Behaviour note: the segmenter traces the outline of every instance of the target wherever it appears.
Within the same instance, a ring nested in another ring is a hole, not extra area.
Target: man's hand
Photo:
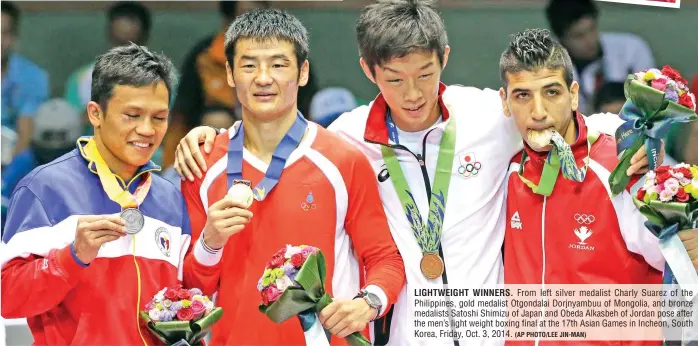
[[[229,237],[243,230],[253,214],[238,203],[234,202],[229,197],[225,197],[213,204],[209,209],[206,223],[203,235],[205,244],[213,249],[220,249],[224,247]]]
[[[691,229],[687,230],[683,230],[678,232],[677,233],[679,237],[683,243],[696,270],[698,273],[698,229]]]
[[[124,220],[118,215],[89,215],[80,217],[78,221],[74,245],[75,253],[79,260],[85,264],[89,264],[95,259],[100,248],[105,243],[116,240],[125,235],[126,228]]]
[[[319,318],[324,328],[328,330],[333,334],[341,338],[343,338],[357,331],[362,331],[371,320],[376,316],[377,312],[374,308],[371,308],[365,300],[361,298],[351,300],[341,299],[335,300],[319,313]]]
[[[627,175],[630,176],[637,174],[641,175],[647,173],[649,170],[649,160],[646,151],[645,144],[632,156],[631,161],[630,160],[631,165],[626,172]],[[660,166],[663,162],[665,154],[665,146],[662,140],[661,150],[658,157],[657,166]]]
[[[181,139],[176,149],[174,167],[180,176],[187,179],[194,181],[194,175],[198,178],[202,178],[202,172],[207,170],[206,164],[203,156],[199,148],[200,143],[205,143],[204,147],[205,153],[210,153],[216,136],[216,132],[213,128],[206,126],[200,126],[191,130],[185,137]]]

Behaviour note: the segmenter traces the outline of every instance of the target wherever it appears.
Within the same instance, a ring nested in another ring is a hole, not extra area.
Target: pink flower
[[[651,84],[652,88],[656,89],[660,91],[664,91],[666,89],[667,83],[667,79],[665,78],[657,78],[653,80],[652,80]]]
[[[277,288],[273,283],[272,285],[268,286],[262,293],[262,295],[263,301],[265,305],[269,305],[277,300],[283,292],[278,289]]]
[[[206,308],[204,304],[198,300],[194,300],[196,301],[193,301],[190,307],[191,310],[194,316],[194,319],[198,319],[198,318],[202,317],[205,312]]]
[[[314,254],[315,252],[315,248],[310,246],[306,246],[308,247],[304,247],[301,251],[302,254],[304,259],[307,259],[310,254]]]
[[[664,190],[667,191],[673,196],[678,192],[679,186],[679,181],[674,178],[669,178],[664,184]]]

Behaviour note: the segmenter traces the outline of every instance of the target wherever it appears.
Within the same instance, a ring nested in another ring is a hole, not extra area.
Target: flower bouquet
[[[298,316],[306,338],[306,343],[310,345],[329,344],[330,334],[322,327],[316,315],[333,301],[325,291],[324,286],[326,271],[326,266],[323,254],[318,248],[303,245],[295,247],[288,245],[275,253],[267,264],[263,274],[258,283],[257,288],[261,295],[262,302],[258,309],[276,323],[281,323],[294,316]],[[345,338],[351,346],[359,346],[370,345],[370,343],[362,334],[355,332]]]
[[[682,163],[672,167],[668,166],[661,166],[648,173],[643,187],[639,189],[634,199],[635,204],[639,210],[649,220],[644,224],[660,239],[660,248],[667,262],[664,272],[664,284],[672,285],[677,283],[682,286],[691,285],[698,285],[698,276],[684,247],[676,232],[680,230],[698,228],[698,167]]]
[[[149,329],[163,342],[168,345],[203,345],[202,341],[212,325],[222,317],[223,310],[219,307],[215,307],[212,301],[197,288],[185,289],[180,285],[164,288],[156,294],[152,300],[145,305],[145,311],[141,311],[140,316],[147,324]]]
[[[698,119],[696,112],[696,100],[694,95],[689,92],[687,81],[675,70],[669,66],[664,66],[662,70],[652,69],[629,75],[625,83],[625,95],[627,100],[619,115],[626,122],[616,130],[617,149],[620,156],[619,164],[609,177],[609,183],[613,195],[617,195],[625,189],[630,179],[625,172],[631,166],[630,161],[632,157],[644,144],[649,160],[650,171],[655,169],[661,149],[661,139],[666,136],[672,124],[689,122]]]

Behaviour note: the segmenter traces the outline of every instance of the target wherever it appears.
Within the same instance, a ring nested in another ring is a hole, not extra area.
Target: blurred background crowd
[[[310,82],[299,90],[299,109],[306,117],[326,127],[341,113],[369,103],[377,93],[359,67],[354,28],[360,9],[371,1],[347,0],[341,2],[230,1],[214,2],[2,2],[2,221],[12,192],[18,181],[33,169],[73,149],[77,137],[92,134],[85,113],[86,105],[89,100],[93,59],[108,48],[133,42],[164,52],[178,65],[180,76],[178,87],[172,101],[168,134],[153,160],[164,168],[161,173],[178,186],[179,178],[171,167],[176,145],[189,129],[202,124],[226,128],[239,118],[240,110],[233,91],[225,80],[224,30],[237,15],[256,7],[278,7],[287,9],[305,24],[311,36]],[[624,103],[623,82],[629,72],[670,64],[679,70],[689,82],[694,93],[698,91],[698,0],[682,0],[681,9],[661,8],[581,0],[443,0],[438,3],[448,29],[451,58],[443,76],[443,82],[498,89],[498,61],[511,33],[534,27],[550,28],[569,51],[575,65],[576,79],[581,83],[582,113],[608,112],[617,113]],[[666,139],[668,159],[698,164],[698,123],[674,129]]]

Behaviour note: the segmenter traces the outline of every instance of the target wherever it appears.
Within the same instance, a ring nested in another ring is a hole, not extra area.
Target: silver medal
[[[124,210],[120,214],[121,218],[125,220],[126,233],[132,235],[137,233],[141,231],[143,227],[144,223],[144,217],[140,210],[133,208],[129,208]]]

